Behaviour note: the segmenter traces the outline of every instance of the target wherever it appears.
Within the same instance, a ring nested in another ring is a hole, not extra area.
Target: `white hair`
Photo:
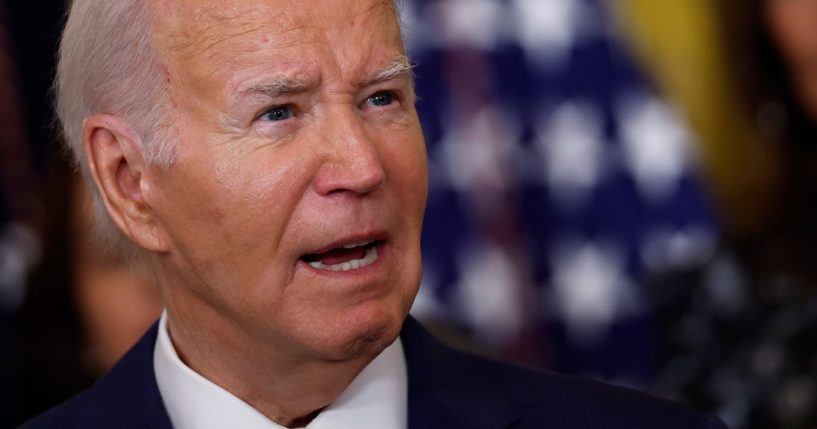
[[[135,248],[112,223],[102,202],[98,189],[93,185],[83,144],[84,121],[93,114],[106,113],[121,117],[131,126],[148,162],[159,165],[171,165],[174,157],[173,128],[168,120],[167,95],[163,74],[159,71],[159,61],[152,45],[152,19],[148,1],[130,0],[73,0],[60,44],[55,86],[56,108],[65,141],[75,162],[92,189],[97,220],[97,232],[108,246],[131,254]]]

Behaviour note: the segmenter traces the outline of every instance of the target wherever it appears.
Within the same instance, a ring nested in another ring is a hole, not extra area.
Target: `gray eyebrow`
[[[368,85],[392,80],[400,78],[404,76],[408,76],[410,80],[413,80],[413,69],[414,67],[407,56],[403,55],[394,60],[394,62],[375,74],[374,78],[365,83]]]
[[[263,81],[251,84],[247,87],[239,91],[239,95],[263,95],[271,98],[275,98],[294,93],[299,91],[306,86],[304,82],[282,76],[267,81]]]
[[[303,81],[294,79],[284,76],[279,76],[269,80],[255,82],[240,90],[239,93],[242,96],[262,95],[270,98],[276,98],[292,94],[304,89],[307,84]],[[365,82],[366,86],[378,83],[394,80],[406,76],[413,80],[413,66],[410,62],[409,58],[405,56],[399,56],[394,62],[375,74],[373,78]]]

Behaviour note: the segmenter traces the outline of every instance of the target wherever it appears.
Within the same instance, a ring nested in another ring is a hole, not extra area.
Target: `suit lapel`
[[[408,372],[408,403],[409,429],[443,428],[448,429],[468,428],[491,429],[502,429],[507,427],[518,418],[517,413],[505,397],[501,395],[501,387],[491,379],[492,375],[477,367],[472,359],[468,358],[438,342],[415,320],[410,317],[405,322],[401,336],[405,352]]]

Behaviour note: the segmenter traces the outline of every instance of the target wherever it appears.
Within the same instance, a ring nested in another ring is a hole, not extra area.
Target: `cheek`
[[[386,145],[383,154],[383,161],[391,182],[396,184],[398,189],[397,194],[408,208],[415,208],[419,210],[421,216],[424,211],[428,188],[427,158],[425,148],[425,144],[422,134],[419,130],[407,134],[401,141]]]
[[[271,153],[266,147],[249,153],[240,152],[201,154],[195,159],[187,158],[175,166],[162,193],[162,222],[171,235],[182,261],[189,261],[195,271],[227,281],[231,272],[241,277],[241,281],[250,284],[264,275],[265,266],[258,261],[279,260],[282,236],[290,221],[306,182],[306,169],[298,160],[283,152]]]
[[[241,145],[251,148],[215,156],[211,162],[215,163],[217,172],[215,183],[210,185],[214,193],[212,201],[221,202],[221,213],[226,213],[231,221],[243,229],[253,225],[267,229],[280,230],[288,220],[310,181],[310,156],[297,144],[275,147],[256,142],[246,142]]]

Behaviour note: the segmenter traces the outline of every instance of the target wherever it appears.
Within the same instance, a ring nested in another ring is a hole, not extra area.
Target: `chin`
[[[323,349],[334,360],[345,360],[363,356],[372,356],[378,354],[392,343],[398,336],[406,315],[404,312],[385,311],[381,308],[360,308],[341,317],[329,330],[325,331],[324,340],[317,346]]]

